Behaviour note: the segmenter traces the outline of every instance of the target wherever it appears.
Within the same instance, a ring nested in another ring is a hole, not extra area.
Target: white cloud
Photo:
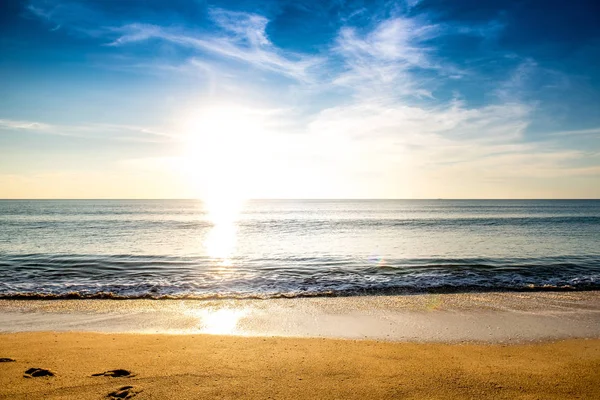
[[[333,107],[322,111],[309,126],[309,132],[329,145],[325,147],[325,153],[332,154],[329,161],[347,171],[360,169],[381,176],[388,174],[413,186],[415,182],[460,181],[464,185],[467,181],[472,189],[485,182],[509,179],[515,182],[530,178],[546,178],[572,176],[592,176],[599,171],[595,166],[578,166],[573,163],[584,161],[594,164],[593,156],[580,151],[559,148],[554,142],[534,143],[524,141],[524,132],[531,120],[531,108],[517,103],[470,108],[459,102],[440,107],[425,108],[392,103],[358,102],[351,105]],[[421,188],[421,193],[429,193],[427,188]]]
[[[517,101],[522,97],[528,82],[533,75],[540,72],[538,69],[538,65],[532,58],[527,58],[520,63],[512,72],[507,80],[500,83],[495,93],[501,101]]]
[[[148,142],[168,141],[174,138],[176,135],[156,129],[146,127],[129,125],[115,124],[94,124],[92,123],[84,125],[58,125],[32,121],[24,121],[5,119],[0,119],[0,130],[11,131],[26,131],[38,134],[87,138],[96,138],[125,141]]]
[[[318,57],[304,55],[282,50],[274,45],[266,35],[267,18],[254,14],[228,11],[217,9],[211,12],[211,16],[223,32],[219,35],[208,35],[177,33],[158,26],[139,24],[132,24],[113,29],[122,35],[109,44],[115,46],[155,38],[203,51],[244,62],[265,70],[278,73],[302,81],[311,81],[310,71],[323,61]]]
[[[27,8],[31,13],[38,17],[42,19],[49,20],[51,20],[53,12],[51,11],[46,10],[41,7],[37,7],[37,6],[33,4],[29,4]]]
[[[352,87],[357,90],[363,95],[367,92],[380,94],[392,91],[397,94],[410,94],[429,97],[431,96],[427,89],[420,86],[417,80],[413,79],[411,70],[418,69],[437,70],[441,68],[432,58],[432,50],[423,43],[439,34],[439,26],[423,23],[417,20],[403,17],[397,17],[382,21],[371,31],[361,35],[355,27],[345,27],[340,30],[334,51],[341,56],[343,62],[341,74],[334,79],[335,84]]]
[[[550,135],[555,136],[598,136],[600,139],[600,127],[595,127],[595,128],[575,130],[569,130],[554,132],[550,133]]]
[[[376,102],[368,100],[345,106],[338,106],[323,110],[310,126],[313,132],[334,132],[360,139],[388,136],[392,136],[398,141],[406,137],[425,136],[435,134],[442,135],[448,139],[482,141],[495,141],[504,142],[510,139],[519,139],[528,122],[529,107],[519,104],[492,105],[479,108],[466,108],[462,103],[455,101],[448,105],[428,108],[406,105],[396,102]]]
[[[117,28],[113,28],[112,30],[121,34],[122,35],[108,45],[116,46],[134,42],[141,41],[156,37],[161,37],[163,34],[162,28],[158,26],[147,24],[133,23]]]
[[[26,130],[45,131],[49,130],[51,127],[50,125],[38,122],[26,121],[22,121],[6,119],[0,119],[0,129],[22,130]]]

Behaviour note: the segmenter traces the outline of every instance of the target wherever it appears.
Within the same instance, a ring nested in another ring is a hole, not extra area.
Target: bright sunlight
[[[258,112],[238,106],[220,106],[204,108],[191,113],[184,121],[183,132],[185,139],[183,153],[183,170],[195,193],[202,201],[209,220],[213,224],[213,228],[208,234],[204,243],[208,255],[225,261],[234,252],[236,235],[236,221],[245,201],[249,196],[260,159],[264,149],[264,120]]]

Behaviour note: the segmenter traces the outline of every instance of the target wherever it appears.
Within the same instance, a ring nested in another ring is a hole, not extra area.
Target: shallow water
[[[451,291],[550,290],[600,289],[600,201],[457,201],[435,200],[249,201],[239,207],[228,202],[208,208],[196,200],[145,200],[0,201],[0,298],[70,297],[147,298],[255,298]]]

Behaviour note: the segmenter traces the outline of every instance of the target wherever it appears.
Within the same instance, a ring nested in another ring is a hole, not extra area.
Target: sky
[[[506,0],[305,1],[301,0],[182,1],[127,1],[7,0],[0,4],[0,198],[201,198],[219,201],[232,198],[600,198],[600,3],[596,1]]]

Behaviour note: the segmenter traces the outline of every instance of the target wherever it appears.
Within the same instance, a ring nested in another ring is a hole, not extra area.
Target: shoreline
[[[405,399],[533,399],[600,398],[600,292],[519,294],[493,293],[302,299],[216,301],[92,300],[16,301],[0,300],[0,357],[11,357],[15,362],[0,362],[0,399],[172,399],[218,398],[223,399]],[[27,378],[23,375],[31,368],[49,369],[55,376]],[[124,377],[94,376],[117,368],[132,374]]]
[[[209,335],[122,334],[90,333],[22,332],[0,335],[0,357],[13,357],[14,362],[0,363],[0,398],[13,399],[43,398],[48,399],[107,399],[125,386],[123,396],[129,395],[138,399],[185,399],[208,398],[233,399],[312,399],[316,398],[377,399],[401,398],[414,399],[533,399],[600,398],[600,339],[573,339],[531,344],[458,344],[387,342],[368,340],[348,340],[274,337],[268,338]],[[30,368],[45,368],[55,373],[52,377],[24,378],[23,373]],[[133,376],[125,377],[93,376],[114,369],[124,369]]]
[[[360,292],[355,291],[330,293],[287,294],[271,295],[209,295],[205,296],[183,295],[160,295],[156,296],[148,295],[132,296],[115,294],[110,292],[105,292],[88,295],[81,294],[77,292],[65,294],[30,294],[0,295],[0,301],[64,301],[92,300],[129,301],[141,300],[158,301],[255,301],[307,299],[370,297],[394,297],[440,295],[504,294],[570,293],[600,292],[600,287],[592,286],[577,288],[567,285],[554,287],[527,287],[515,289],[506,289],[502,288],[492,289],[470,287],[452,290],[444,288],[432,288],[425,290],[406,290],[400,291],[393,289],[389,291],[379,290]]]
[[[0,333],[39,331],[101,332],[108,333],[211,334],[240,336],[359,339],[410,342],[458,343],[462,342],[521,343],[576,338],[600,338],[600,290],[587,292],[483,293],[339,297],[255,300],[41,300],[0,300]]]

